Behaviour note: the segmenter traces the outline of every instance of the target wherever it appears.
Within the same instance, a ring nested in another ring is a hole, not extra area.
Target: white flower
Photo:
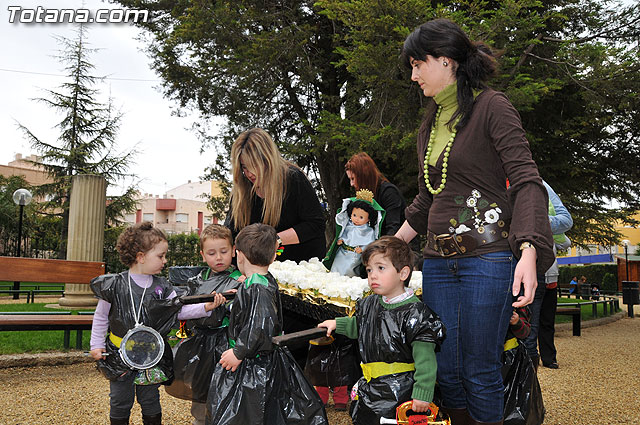
[[[419,271],[412,271],[412,273],[409,284],[409,287],[415,291],[417,290],[421,290],[422,288],[422,273]]]
[[[499,213],[496,209],[492,209],[487,211],[484,213],[484,218],[486,222],[490,224],[493,223],[497,222],[499,219]]]
[[[449,229],[449,233],[451,233],[455,232],[455,228],[452,226],[450,226]]]
[[[473,191],[472,189],[471,195],[475,198],[480,198],[481,196],[480,192],[478,190],[474,189]]]
[[[466,226],[467,225],[462,224],[455,229],[455,233],[458,234],[460,234],[472,230]]]
[[[355,300],[361,298],[365,292],[369,290],[367,280],[359,277],[346,277],[334,272],[329,272],[324,266],[319,259],[313,258],[308,261],[303,261],[298,264],[292,261],[276,262],[269,266],[269,270],[278,281],[278,282],[291,288],[297,288],[301,290],[309,289],[316,290],[321,294],[327,297],[336,297]]]
[[[467,206],[470,207],[475,207],[477,203],[477,198],[476,198],[472,196],[472,197],[467,198],[466,203]]]

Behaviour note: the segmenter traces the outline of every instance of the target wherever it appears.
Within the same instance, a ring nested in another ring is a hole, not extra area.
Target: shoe
[[[334,406],[335,410],[338,411],[346,411],[347,409],[347,405],[342,403],[336,403]]]
[[[545,367],[551,369],[559,369],[559,366],[557,362],[552,362],[554,363],[544,364],[542,365]]]

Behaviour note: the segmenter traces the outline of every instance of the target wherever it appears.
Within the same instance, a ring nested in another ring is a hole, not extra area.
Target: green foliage
[[[188,234],[176,234],[168,237],[168,242],[169,246],[167,256],[167,263],[164,270],[166,271],[170,266],[194,266],[203,264],[201,255],[199,253],[199,236],[195,233]]]
[[[202,258],[199,252],[199,237],[196,232],[188,234],[176,234],[167,236],[168,243],[167,262],[162,274],[167,275],[169,267],[174,266],[203,265]],[[127,226],[120,226],[105,230],[105,236],[104,259],[108,273],[118,273],[127,269],[120,261],[119,256],[115,248],[118,237]]]
[[[13,201],[13,193],[18,189],[23,188],[32,191],[31,186],[26,182],[22,176],[11,176],[7,177],[0,175],[0,255],[9,256],[16,256],[19,218],[19,208]],[[30,204],[25,207],[23,213],[23,234],[28,234],[31,229],[31,218],[33,214],[33,205]]]
[[[117,237],[128,227],[126,226],[116,226],[116,227],[105,228],[104,241],[104,259],[106,271],[108,273],[118,273],[127,269],[120,261],[119,256],[116,250]]]
[[[119,0],[126,7],[144,7],[152,12],[153,20],[141,25],[149,31],[149,51],[166,93],[181,108],[199,110],[204,122],[195,125],[205,144],[217,146],[219,156],[214,167],[226,179],[229,146],[241,130],[259,125],[271,133],[285,156],[304,166],[328,201],[330,218],[335,214],[340,199],[350,194],[343,168],[345,160],[360,149],[369,152],[384,173],[409,200],[416,194],[417,165],[414,140],[423,114],[423,96],[398,59],[404,39],[417,25],[437,17],[446,17],[459,23],[475,39],[485,41],[501,53],[499,74],[490,85],[506,93],[520,112],[534,158],[543,176],[557,192],[574,217],[574,228],[568,235],[575,244],[596,243],[610,246],[620,238],[611,225],[614,219],[628,220],[629,212],[640,208],[640,180],[636,160],[640,154],[640,96],[640,62],[637,49],[639,4],[625,5],[601,0],[538,1],[534,0],[431,2],[420,0],[385,0],[374,2],[362,0],[294,0],[284,3],[256,1],[161,1]],[[209,134],[208,120],[221,115],[228,121],[216,136]],[[615,200],[624,207],[616,211],[607,208],[609,200]]]
[[[608,272],[603,275],[601,289],[605,291],[618,291],[618,280],[616,275]]]
[[[573,276],[577,276],[578,280],[582,276],[587,277],[587,283],[595,283],[599,284],[601,289],[606,289],[602,286],[606,274],[610,274],[617,277],[617,266],[614,264],[593,264],[595,265],[573,266],[559,266],[559,273],[558,282],[564,285],[568,284],[571,280]]]
[[[42,206],[35,197],[30,204],[24,207],[23,212],[22,235],[22,243],[21,256],[48,257],[51,252],[57,251],[60,244],[60,219],[54,216],[38,213]],[[19,208],[13,201],[12,196],[16,189],[24,188],[34,193],[35,189],[28,184],[22,176],[12,176],[6,177],[0,175],[0,255],[9,256],[16,256],[19,221]]]
[[[106,105],[97,101],[98,91],[92,87],[100,79],[92,75],[93,67],[88,57],[95,49],[88,49],[86,39],[86,29],[82,24],[78,30],[76,40],[58,38],[62,47],[58,57],[65,66],[68,78],[57,90],[46,90],[48,97],[36,99],[62,114],[64,118],[56,125],[60,133],[56,141],[46,141],[38,137],[23,125],[18,124],[25,137],[41,156],[39,164],[45,168],[54,181],[35,188],[35,194],[48,200],[41,205],[42,212],[58,215],[62,218],[58,257],[63,259],[66,254],[66,243],[68,227],[68,213],[72,176],[80,174],[93,174],[103,176],[111,184],[133,175],[127,171],[135,151],[133,150],[118,155],[114,153],[116,149],[116,138],[120,123],[121,115],[115,111],[110,98]],[[110,197],[106,217],[108,222],[117,222],[122,213],[133,211],[135,190],[132,186],[121,197]]]

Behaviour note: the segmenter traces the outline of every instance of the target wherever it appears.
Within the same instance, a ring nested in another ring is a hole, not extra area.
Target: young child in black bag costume
[[[410,279],[413,259],[411,251],[406,242],[392,236],[384,236],[378,240],[368,245],[363,253],[362,260],[367,270],[369,285],[374,294],[361,299],[357,302],[355,315],[322,322],[318,326],[327,328],[328,337],[333,331],[358,340],[364,377],[357,382],[356,398],[352,404],[351,413],[354,425],[368,425],[380,423],[381,417],[395,418],[397,406],[412,399],[412,411],[419,413],[428,411],[433,398],[437,367],[435,353],[445,335],[445,328],[437,315],[414,295],[412,290],[406,287]]]
[[[126,272],[99,276],[91,281],[91,289],[99,299],[92,325],[90,355],[97,360],[97,367],[110,382],[110,424],[115,425],[125,425],[129,423],[130,412],[136,397],[142,409],[142,417],[144,425],[161,425],[161,408],[158,389],[160,384],[169,384],[173,378],[173,356],[166,337],[176,320],[209,316],[212,310],[224,302],[225,298],[219,293],[214,302],[185,306],[169,301],[178,295],[167,280],[158,276],[165,264],[168,244],[164,233],[149,222],[142,222],[127,229],[119,236],[116,247],[122,263],[130,268]],[[139,324],[153,328],[164,337],[164,353],[158,364],[153,368],[142,371],[134,370],[125,364],[119,353],[120,343],[129,331]],[[154,381],[145,381],[150,375]]]
[[[186,332],[193,334],[181,340],[174,350],[174,363],[175,379],[171,385],[165,388],[166,392],[175,397],[192,401],[191,413],[194,418],[192,425],[204,425],[205,421],[207,397],[214,369],[222,353],[228,349],[227,327],[228,323],[227,311],[223,308],[214,309],[210,317],[189,320],[186,324]],[[210,224],[200,233],[200,253],[208,267],[193,278],[189,279],[190,294],[199,295],[213,292],[222,293],[235,291],[242,283],[236,279],[244,280],[240,272],[231,265],[234,255],[232,235],[230,229],[218,224]]]
[[[277,282],[268,270],[270,264],[275,260],[278,237],[274,228],[268,225],[257,223],[245,227],[238,234],[235,241],[238,270],[247,278],[239,288],[230,310],[228,332],[230,348],[223,353],[211,381],[207,404],[206,425],[328,425],[323,404],[314,389],[305,378],[302,371],[288,351],[273,344],[272,338],[280,334],[282,329],[282,311]]]

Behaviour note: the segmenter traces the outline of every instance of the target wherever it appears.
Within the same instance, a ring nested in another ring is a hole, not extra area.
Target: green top
[[[415,366],[414,379],[414,386],[412,392],[413,399],[429,402],[433,401],[433,396],[436,379],[437,365],[435,353],[435,344],[430,342],[414,341],[411,344],[413,357]],[[341,334],[353,339],[358,339],[358,333],[356,317],[340,317],[336,318],[336,333]],[[394,304],[388,304],[383,301],[381,296],[377,296],[383,308],[391,310],[410,303],[421,302],[414,294],[413,296],[401,302]],[[375,341],[370,341],[367,343],[375,343]]]
[[[453,128],[449,128],[446,124],[451,118],[458,108],[457,97],[457,81],[446,87],[436,95],[433,98],[437,105],[441,106],[442,110],[440,114],[439,119],[435,124],[435,140],[429,160],[429,165],[434,166],[449,141]],[[433,127],[430,131],[434,131]]]
[[[265,276],[258,273],[254,273],[245,280],[245,288],[249,288],[252,284],[260,284],[264,286],[268,287],[269,285],[268,279]]]

